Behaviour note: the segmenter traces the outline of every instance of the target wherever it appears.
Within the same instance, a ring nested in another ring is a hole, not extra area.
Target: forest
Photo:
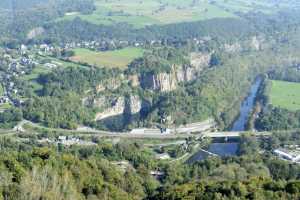
[[[131,141],[123,141],[117,144],[113,144],[99,140],[97,146],[88,147],[78,146],[72,146],[67,148],[63,146],[37,145],[33,142],[18,142],[6,137],[1,137],[0,144],[3,152],[0,161],[1,175],[0,198],[5,199],[96,199],[102,198],[111,199],[183,199],[187,198],[210,199],[232,199],[236,198],[245,199],[299,199],[299,183],[300,169],[298,165],[289,163],[275,158],[269,153],[259,154],[259,148],[273,149],[288,141],[295,142],[295,137],[299,133],[283,134],[276,134],[269,139],[260,139],[250,136],[245,136],[241,139],[239,149],[239,157],[219,158],[211,158],[190,164],[169,163],[155,160],[153,156],[142,143]],[[152,169],[163,171],[165,175],[157,179],[149,174]],[[124,169],[113,163],[120,160],[128,160],[130,164]],[[285,141],[281,140],[283,136]]]
[[[252,200],[300,200],[300,166],[298,162],[276,154],[276,150],[288,149],[299,155],[300,133],[300,110],[287,108],[274,103],[274,96],[288,93],[290,104],[296,106],[298,86],[283,92],[282,86],[274,92],[274,83],[279,82],[300,84],[300,13],[295,3],[295,9],[288,4],[272,0],[270,5],[277,4],[273,12],[267,13],[263,10],[240,10],[221,1],[211,1],[206,9],[202,10],[204,14],[212,8],[231,11],[234,16],[195,21],[183,20],[177,23],[155,23],[137,27],[121,18],[145,17],[140,14],[117,11],[102,13],[110,23],[94,23],[84,17],[96,15],[101,10],[118,8],[122,2],[91,0],[1,0],[0,5],[0,65],[0,200],[182,200],[227,200],[231,199]],[[177,129],[209,120],[213,121],[206,133],[224,134],[231,130],[233,123],[239,116],[240,106],[249,93],[249,89],[258,76],[262,79],[245,132],[233,132],[239,136],[214,139],[200,131],[189,130],[178,134]],[[234,155],[226,156],[210,153],[203,159],[191,160],[192,156],[201,151],[209,151],[210,144],[234,143],[237,149]],[[120,51],[127,60],[126,64],[119,66],[106,65],[100,56],[114,55],[111,60],[120,58]],[[152,12],[172,12],[188,9],[169,1]],[[195,10],[201,1],[194,0],[189,7]],[[108,19],[122,15],[117,23]],[[176,5],[173,11],[167,9],[172,3]],[[144,6],[143,2],[135,2],[134,6]],[[254,8],[257,3],[251,1]],[[138,53],[134,55],[128,49]],[[79,59],[81,53],[85,59]]]

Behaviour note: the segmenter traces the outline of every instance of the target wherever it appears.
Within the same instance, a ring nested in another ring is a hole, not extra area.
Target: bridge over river
[[[267,132],[257,132],[235,131],[227,132],[205,132],[201,134],[203,138],[223,138],[238,137],[243,136],[241,135],[249,133],[250,135],[259,137],[262,136],[269,136],[273,133]]]

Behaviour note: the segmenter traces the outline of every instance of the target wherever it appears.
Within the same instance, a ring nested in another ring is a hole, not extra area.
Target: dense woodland
[[[236,198],[245,199],[299,199],[299,185],[300,169],[298,165],[276,159],[270,154],[259,154],[259,148],[272,149],[288,142],[299,141],[299,133],[276,134],[269,139],[257,139],[248,135],[241,139],[239,150],[239,157],[235,157],[223,159],[217,158],[210,158],[206,160],[189,164],[166,163],[155,160],[152,153],[147,150],[142,144],[125,141],[114,145],[104,142],[99,142],[98,146],[86,147],[73,146],[68,148],[61,146],[43,146],[33,147],[34,140],[30,143],[20,143],[5,137],[0,140],[3,153],[0,160],[1,174],[0,198],[5,199],[96,199],[105,197],[107,199],[183,199],[187,198],[206,199],[232,199]],[[124,171],[112,162],[120,160],[128,160],[130,164]],[[154,169],[162,171],[166,174],[158,180],[148,174]]]

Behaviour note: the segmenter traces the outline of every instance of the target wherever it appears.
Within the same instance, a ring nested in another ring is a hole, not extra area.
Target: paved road
[[[162,143],[154,144],[144,144],[144,146],[152,147],[156,147],[156,146],[160,147],[164,147],[172,145],[179,145],[186,144],[186,140],[177,140],[179,141],[171,142]]]
[[[181,126],[177,128],[172,129],[172,132],[179,133],[193,133],[206,131],[211,129],[215,127],[216,126],[216,122],[212,119],[208,119],[208,120],[201,122],[196,123],[188,124],[185,126]]]
[[[211,128],[215,125],[213,121],[209,121],[209,120],[204,122],[187,125],[183,127],[179,127],[178,129],[172,129],[169,134],[165,133],[161,133],[158,129],[145,129],[144,133],[124,132],[113,132],[97,130],[88,128],[89,129],[85,128],[78,130],[72,130],[47,128],[29,121],[24,120],[18,124],[13,130],[15,131],[24,132],[26,131],[26,128],[24,128],[24,125],[28,125],[34,128],[42,129],[50,131],[54,131],[64,133],[75,134],[85,136],[89,135],[101,137],[108,137],[131,138],[159,138],[166,139],[183,138],[187,138],[192,136],[196,136],[200,137],[201,136],[200,132],[203,130],[207,130]],[[199,134],[191,134],[194,132],[199,132],[197,133]],[[179,128],[180,132],[177,131]],[[186,132],[183,131],[186,130]]]
[[[79,136],[90,136],[118,138],[128,138],[143,139],[147,138],[156,139],[183,139],[191,137],[201,138],[206,137],[216,138],[221,137],[239,137],[246,132],[203,132],[199,130],[203,130],[206,126],[206,128],[211,127],[207,121],[205,122],[192,124],[192,126],[180,127],[175,130],[180,130],[180,132],[176,131],[172,131],[171,133],[167,134],[162,133],[158,132],[154,132],[148,131],[147,133],[143,134],[138,133],[136,134],[128,132],[112,132],[96,130],[92,129],[84,130],[75,130],[57,129],[47,128],[29,121],[24,120],[17,125],[17,126],[10,130],[0,130],[1,135],[6,135],[20,133],[28,131],[24,126],[27,125],[31,126],[32,128],[36,128],[50,131],[54,131],[69,134],[75,134]],[[256,132],[252,134],[259,136],[267,136],[271,134],[267,132]],[[194,130],[196,132],[193,135]]]

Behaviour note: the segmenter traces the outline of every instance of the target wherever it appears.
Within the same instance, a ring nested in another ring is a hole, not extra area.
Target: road
[[[172,145],[179,145],[186,144],[186,140],[177,140],[179,141],[171,142],[162,143],[154,144],[144,144],[144,146],[151,147],[164,147]]]
[[[125,132],[111,132],[91,129],[83,130],[72,130],[47,128],[38,124],[33,123],[29,121],[24,120],[10,130],[0,130],[1,135],[6,135],[19,133],[23,133],[28,131],[35,132],[39,132],[32,130],[28,130],[28,126],[34,129],[38,129],[42,130],[59,132],[63,134],[75,134],[79,136],[93,136],[102,137],[119,138],[123,138],[146,139],[185,139],[190,137],[201,138],[209,137],[210,138],[233,137],[238,137],[247,132],[210,132],[209,130],[214,124],[212,122],[210,126],[207,120],[206,122],[192,124],[191,126],[180,127],[176,129],[172,129],[172,130],[169,134],[157,132],[157,130],[153,131],[147,131],[143,134],[139,133]],[[251,134],[258,136],[268,136],[272,133],[266,132],[255,132]],[[201,131],[205,129],[207,131]]]
[[[159,139],[159,138],[163,139],[186,138],[193,136],[201,137],[200,131],[207,130],[215,126],[215,122],[211,120],[208,120],[204,122],[189,124],[185,126],[180,127],[176,129],[171,129],[170,133],[163,133],[158,129],[139,129],[144,131],[130,132],[114,132],[104,131],[92,129],[87,129],[85,128],[77,130],[69,130],[56,128],[56,129],[52,128],[48,128],[32,122],[24,120],[18,124],[12,131],[16,132],[17,131],[21,132],[25,132],[27,128],[24,128],[24,125],[31,126],[29,127],[40,129],[70,134],[73,134],[85,136],[92,135],[90,136],[107,137],[132,138],[155,138]],[[198,134],[191,134],[195,132],[198,132]]]
[[[172,129],[172,132],[179,133],[179,134],[184,133],[193,133],[206,131],[215,127],[216,127],[216,122],[212,119],[208,119],[208,120],[201,122],[196,123],[188,124],[185,126],[181,126],[177,128]]]

